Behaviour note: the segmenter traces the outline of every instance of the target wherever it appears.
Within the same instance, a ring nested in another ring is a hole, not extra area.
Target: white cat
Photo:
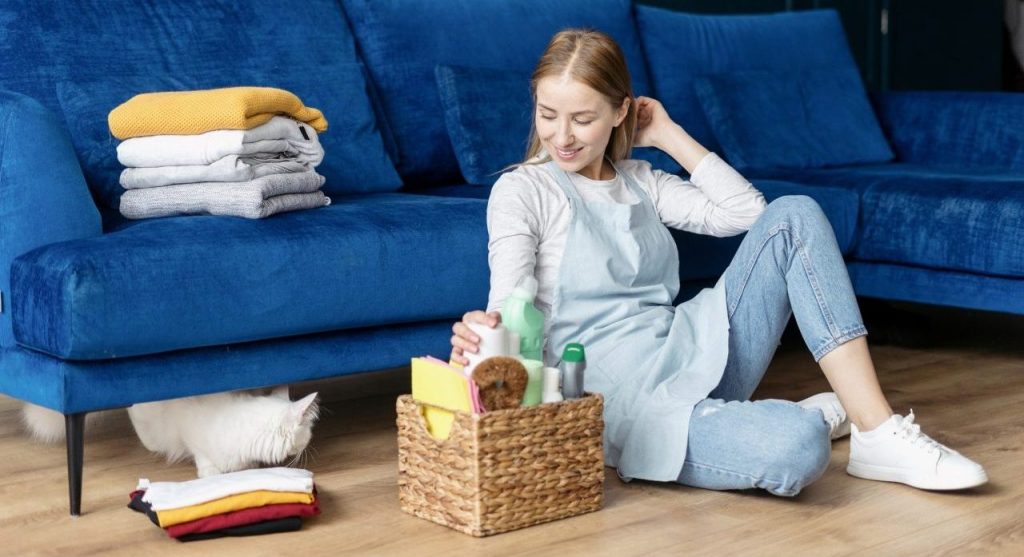
[[[22,408],[22,419],[26,429],[33,438],[44,443],[55,443],[65,438],[65,418],[63,414],[49,409],[29,403],[25,403]],[[86,431],[90,431],[92,427],[100,421],[102,417],[111,413],[107,411],[88,413],[86,420]]]
[[[289,401],[287,387],[280,387],[267,397],[245,393],[223,393],[134,405],[127,410],[137,434],[147,449],[164,455],[172,462],[192,457],[200,477],[250,468],[260,464],[281,464],[290,458],[297,459],[305,450],[311,438],[313,425],[318,417],[319,409],[315,392],[296,402]],[[54,440],[63,437],[63,415],[46,409],[26,405],[24,415],[28,428],[36,438]]]

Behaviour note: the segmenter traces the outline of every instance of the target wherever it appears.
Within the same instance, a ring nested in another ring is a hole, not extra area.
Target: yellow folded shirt
[[[307,123],[320,133],[327,130],[327,121],[319,110],[305,106],[295,94],[281,89],[264,87],[233,87],[205,90],[145,93],[137,95],[113,109],[108,116],[108,123],[112,134],[119,139],[157,135],[193,135],[221,129],[250,129],[265,123],[275,115],[285,115]]]
[[[294,503],[311,504],[314,500],[314,495],[310,493],[265,491],[261,490],[234,495],[200,504],[157,512],[157,516],[160,526],[164,528],[178,524],[212,516],[245,509],[275,504]]]

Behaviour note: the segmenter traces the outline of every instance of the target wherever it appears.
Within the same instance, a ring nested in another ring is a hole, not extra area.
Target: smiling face
[[[616,107],[592,87],[573,79],[566,74],[541,78],[537,83],[536,91],[535,123],[537,135],[543,147],[560,168],[568,172],[576,172],[592,179],[602,179],[602,169],[604,154],[614,128],[620,124],[627,115],[629,99],[625,99],[622,106]]]

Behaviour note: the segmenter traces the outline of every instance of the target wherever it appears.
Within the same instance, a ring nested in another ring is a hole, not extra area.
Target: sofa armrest
[[[965,168],[980,168],[1007,171],[1024,171],[1024,94],[996,92],[889,92],[875,95],[876,108],[880,122],[899,161]]]
[[[11,305],[18,302],[10,299],[10,274],[12,261],[20,255],[41,246],[57,242],[100,235],[102,231],[100,216],[88,189],[63,121],[35,100],[21,94],[0,90],[0,297],[0,347],[14,346]]]

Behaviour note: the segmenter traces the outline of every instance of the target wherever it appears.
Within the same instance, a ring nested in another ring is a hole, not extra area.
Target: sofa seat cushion
[[[924,267],[1010,277],[1024,277],[1024,222],[1020,217],[1024,212],[1024,175],[1016,181],[991,179],[978,176],[926,176],[903,175],[876,178],[864,191],[862,201],[861,236],[854,254],[858,260],[906,264]]]
[[[484,201],[393,193],[377,193],[336,199],[330,207],[278,215],[264,220],[206,216],[177,217],[139,221],[99,237],[49,245],[20,256],[12,265],[12,304],[15,338],[21,345],[65,359],[97,359],[150,354],[174,350],[345,329],[455,317],[486,303],[488,284],[487,243]]]
[[[893,263],[938,269],[1017,277],[1024,276],[1024,230],[1019,217],[1024,207],[1024,174],[1001,170],[968,169],[909,163],[891,163],[812,170],[754,169],[745,172],[756,184],[761,179],[788,180],[855,191],[861,196],[860,227],[852,255],[859,260]]]
[[[384,2],[373,0],[343,0],[342,4],[369,72],[383,111],[383,117],[397,145],[396,167],[407,183],[416,186],[430,186],[453,182],[459,179],[459,167],[449,140],[434,72],[437,65],[453,65],[511,70],[527,74],[533,70],[549,41],[556,32],[568,27],[591,27],[607,33],[618,42],[626,58],[636,94],[649,94],[646,66],[632,13],[632,4],[627,0],[562,0],[558,2],[538,2],[532,0],[395,0]]]

